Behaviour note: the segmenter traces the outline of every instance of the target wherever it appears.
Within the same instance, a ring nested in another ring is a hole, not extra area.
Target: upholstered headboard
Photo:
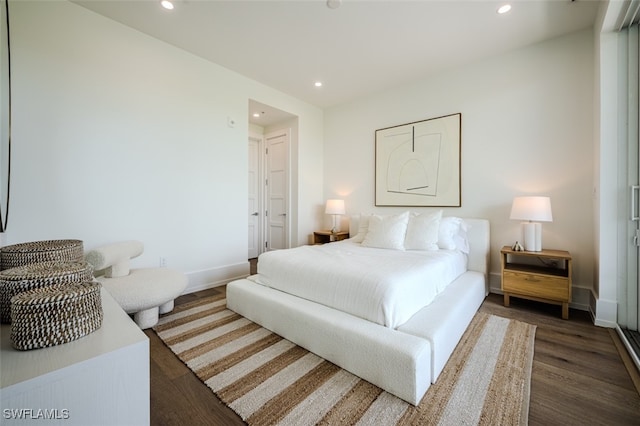
[[[467,234],[470,250],[468,257],[468,269],[483,273],[488,278],[490,263],[490,223],[487,219],[462,218],[468,226]]]

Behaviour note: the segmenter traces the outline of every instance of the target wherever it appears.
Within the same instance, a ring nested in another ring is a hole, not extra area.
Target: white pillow
[[[451,250],[459,250],[465,253],[469,254],[469,246],[467,236],[467,226],[463,219],[456,217],[443,217],[440,224],[438,239],[438,245],[440,249]]]
[[[369,219],[371,215],[365,215],[361,214],[357,220],[358,224],[357,234],[351,237],[351,242],[362,243],[368,230],[369,223]],[[356,220],[351,220],[355,222]],[[351,233],[351,227],[350,230]]]
[[[349,238],[352,238],[356,236],[359,228],[360,214],[356,215],[350,215],[349,217],[348,230],[349,234]]]
[[[409,216],[408,211],[398,215],[387,216],[371,215],[369,219],[368,229],[361,246],[400,250],[404,250],[404,242]]]
[[[408,222],[404,245],[405,250],[427,250],[434,251],[439,250],[438,241],[440,224],[442,217],[442,209],[434,213],[424,213],[411,216]]]

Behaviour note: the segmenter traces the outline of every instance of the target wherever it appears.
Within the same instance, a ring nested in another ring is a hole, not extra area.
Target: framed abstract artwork
[[[377,130],[375,134],[375,206],[412,206],[461,207],[461,113],[449,115]]]

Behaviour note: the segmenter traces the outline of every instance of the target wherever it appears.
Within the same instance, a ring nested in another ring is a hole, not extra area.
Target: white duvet
[[[428,304],[453,281],[467,269],[467,257],[463,252],[449,250],[429,251],[405,251],[371,248],[346,240],[323,245],[303,246],[292,249],[267,252],[260,255],[258,263],[258,274],[250,278],[255,282],[331,307],[391,328],[396,328],[411,318],[415,313]]]

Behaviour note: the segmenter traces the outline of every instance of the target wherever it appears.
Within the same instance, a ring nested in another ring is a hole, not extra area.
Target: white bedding
[[[450,283],[467,270],[467,254],[453,250],[423,251],[406,251],[371,248],[346,240],[323,245],[303,246],[292,249],[267,252],[260,255],[257,275],[250,278],[257,283],[325,305],[391,328],[396,328],[410,319],[415,313],[428,304]]]

